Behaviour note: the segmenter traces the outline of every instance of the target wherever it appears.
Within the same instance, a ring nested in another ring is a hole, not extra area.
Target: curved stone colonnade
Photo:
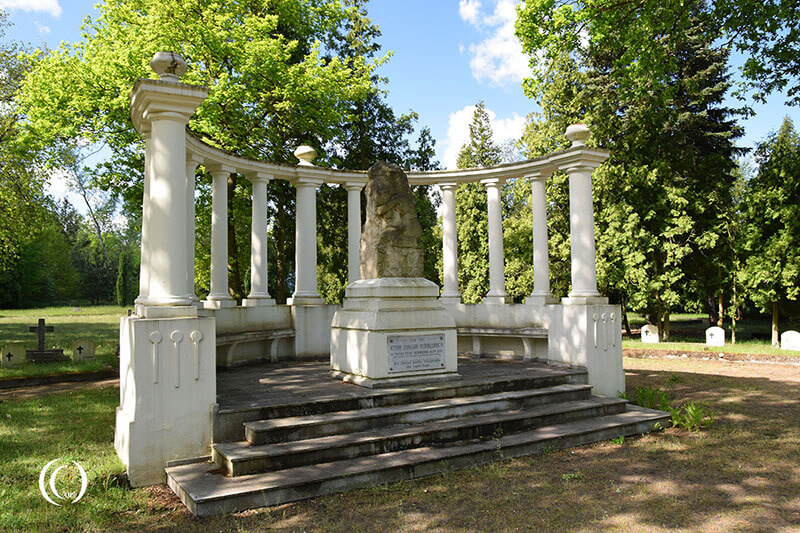
[[[246,345],[257,331],[294,332],[293,344],[284,347],[298,357],[328,353],[331,319],[338,306],[325,305],[317,290],[316,188],[323,183],[337,184],[348,190],[348,277],[351,282],[359,279],[360,192],[367,182],[366,171],[343,171],[313,166],[314,150],[304,146],[297,149],[298,165],[281,165],[239,157],[202,142],[186,130],[190,118],[209,93],[206,88],[179,83],[186,64],[177,54],[159,52],[151,63],[160,79],[139,79],[131,92],[131,119],[145,140],[145,171],[142,224],[140,286],[135,316],[122,318],[120,338],[121,404],[117,411],[116,447],[134,486],[163,482],[166,462],[207,454],[216,395],[216,364],[236,364],[233,346]],[[584,125],[573,125],[565,133],[572,143],[570,148],[527,161],[485,168],[407,173],[411,185],[438,185],[443,194],[443,284],[441,297],[461,329],[475,338],[458,339],[460,352],[509,341],[525,345],[525,356],[585,367],[596,392],[612,396],[624,389],[618,306],[610,306],[597,290],[591,173],[609,156],[607,151],[585,146],[589,131]],[[490,266],[490,289],[482,304],[462,305],[458,288],[455,194],[458,185],[477,181],[487,186]],[[512,304],[505,289],[500,186],[510,178],[523,178],[531,182],[532,193],[534,290],[524,304]],[[276,305],[267,289],[267,188],[270,180],[288,180],[296,189],[295,291],[287,305]],[[228,294],[227,259],[227,180],[231,173],[241,174],[252,182],[251,291],[239,306]],[[550,291],[545,182],[557,170],[569,174],[572,292],[558,303]],[[212,175],[211,284],[209,296],[200,303],[194,289],[195,209],[195,172],[200,164]],[[547,339],[518,339],[504,329],[546,327]],[[220,351],[218,337],[230,337],[233,347]],[[488,333],[483,341],[474,335]]]

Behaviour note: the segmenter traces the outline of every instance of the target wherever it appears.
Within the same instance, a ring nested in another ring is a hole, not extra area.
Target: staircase
[[[550,370],[543,375],[497,375],[457,382],[374,391],[366,395],[291,402],[280,405],[221,411],[215,416],[215,442],[211,458],[170,466],[166,470],[169,485],[195,515],[203,516],[275,505],[367,486],[415,478],[511,457],[528,455],[651,431],[656,425],[669,426],[669,414],[641,408],[616,398],[593,396],[583,370]]]

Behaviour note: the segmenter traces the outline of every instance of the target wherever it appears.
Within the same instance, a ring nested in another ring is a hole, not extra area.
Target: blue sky
[[[518,137],[524,125],[525,116],[536,109],[535,104],[523,95],[520,84],[527,71],[527,61],[513,35],[514,0],[370,0],[369,11],[372,21],[381,27],[383,49],[394,53],[380,73],[388,79],[389,102],[398,114],[413,110],[420,115],[420,124],[429,126],[437,143],[437,157],[446,166],[452,166],[459,148],[465,140],[474,104],[482,99],[490,110],[497,142]],[[7,36],[15,40],[54,47],[61,41],[79,40],[81,21],[88,15],[97,16],[93,0],[0,0],[0,7],[10,11],[13,25]],[[782,95],[774,95],[766,105],[753,106],[757,115],[742,123],[747,134],[738,144],[749,147],[778,127],[783,115],[789,115],[800,124],[800,109],[785,107]]]

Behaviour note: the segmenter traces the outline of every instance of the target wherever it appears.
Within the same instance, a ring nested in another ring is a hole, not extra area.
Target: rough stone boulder
[[[420,242],[422,231],[417,215],[414,198],[406,175],[399,166],[379,161],[368,170],[368,180],[365,190],[367,202],[366,207],[367,217],[362,231],[360,275],[362,279],[368,279],[394,277],[423,277],[424,254]]]

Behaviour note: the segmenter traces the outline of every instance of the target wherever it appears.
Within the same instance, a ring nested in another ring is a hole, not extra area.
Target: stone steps
[[[589,398],[592,388],[588,385],[559,385],[554,387],[494,393],[477,396],[467,396],[383,407],[376,407],[297,417],[291,417],[245,422],[245,438],[250,444],[257,445],[309,439],[331,435],[358,432],[376,428],[406,424],[417,424],[446,418],[471,416],[495,411],[526,408],[547,403],[558,403]]]
[[[669,426],[669,414],[628,405],[624,412],[564,422],[535,428],[495,438],[469,440],[364,456],[255,474],[227,477],[216,464],[205,462],[178,465],[166,468],[168,484],[195,515],[204,516],[268,506],[344,491],[366,486],[415,478],[467,467],[499,459],[527,455],[600,441],[623,435],[632,435],[650,431],[657,423],[664,427]]]
[[[214,413],[214,443],[245,440],[244,424],[253,421],[293,417],[379,407],[386,407],[468,396],[477,396],[504,392],[536,389],[568,384],[587,384],[587,373],[585,369],[537,368],[535,373],[521,372],[512,378],[506,373],[484,376],[479,379],[472,379],[421,386],[414,386],[385,389],[363,390],[356,394],[340,394],[310,399],[293,399],[278,403],[221,409]]]
[[[521,408],[497,410],[480,414],[458,415],[454,418],[432,419],[408,425],[383,425],[374,416],[361,419],[373,422],[366,431],[342,433],[300,440],[286,439],[277,444],[253,445],[247,442],[221,443],[213,445],[213,460],[231,476],[236,476],[341,460],[451,442],[499,436],[536,427],[586,418],[622,413],[625,409],[626,401],[617,399],[594,397],[588,398],[589,386],[561,386],[553,389],[572,387],[571,395],[555,392],[530,397],[542,401],[547,398],[558,402],[531,407],[521,398]],[[567,400],[568,395],[576,398]],[[394,417],[389,414],[387,420]]]

